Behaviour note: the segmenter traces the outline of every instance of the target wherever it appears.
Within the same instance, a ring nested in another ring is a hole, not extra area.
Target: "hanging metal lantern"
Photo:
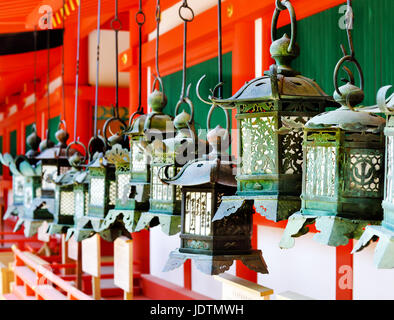
[[[35,157],[39,152],[38,151],[39,144],[41,140],[37,135],[35,127],[33,124],[33,132],[27,137],[27,143],[31,148],[26,154],[25,156],[18,156],[14,159],[11,155],[7,153],[3,155],[0,154],[0,160],[2,164],[9,167],[12,174],[12,185],[13,203],[8,206],[3,218],[4,220],[8,219],[11,215],[22,216],[25,207],[29,207],[34,196],[36,195],[34,186],[40,185],[41,170],[41,166],[37,165],[37,161]]]
[[[68,138],[68,134],[65,129],[61,128],[62,123],[65,127],[64,121],[59,124],[59,129],[56,133],[56,138],[59,144],[55,145],[49,139],[45,140],[40,143],[40,149],[41,153],[35,158],[41,162],[41,186],[39,193],[36,197],[32,197],[32,203],[29,208],[25,208],[23,216],[19,219],[15,228],[17,230],[24,224],[25,235],[30,237],[37,233],[39,226],[45,221],[52,222],[55,209],[55,197],[56,185],[54,181],[56,177],[66,172],[71,169],[66,156],[66,142]],[[30,191],[26,191],[29,195],[30,195]]]
[[[334,99],[342,105],[339,109],[321,114],[309,120],[305,126],[303,150],[304,150],[302,202],[301,210],[290,217],[280,244],[281,248],[291,248],[294,244],[294,238],[309,232],[305,226],[314,222],[318,232],[313,238],[320,243],[332,246],[346,245],[350,239],[358,239],[361,235],[363,228],[369,224],[378,224],[382,219],[382,212],[381,203],[383,195],[384,155],[384,143],[383,128],[386,122],[382,117],[363,111],[363,106],[355,110],[355,106],[363,101],[364,97],[363,87],[364,81],[361,67],[355,57],[350,30],[347,29],[351,53],[347,55],[343,46],[341,47],[344,55],[337,64],[334,73]],[[359,73],[361,88],[355,86],[353,74],[348,67],[343,67],[350,79],[345,85],[338,87],[337,79],[340,68],[346,61],[354,63]]]
[[[87,170],[79,170],[74,174],[73,179],[74,206],[74,215],[73,219],[74,225],[68,228],[66,236],[66,241],[70,239],[73,235],[76,241],[79,242],[92,236],[96,233],[93,228],[90,221],[87,222],[84,218],[88,214],[89,200],[89,176]]]
[[[220,153],[222,142],[228,138],[228,131],[218,126],[206,136],[213,152],[200,159],[189,161],[173,179],[166,176],[160,180],[170,185],[181,187],[182,199],[182,205],[181,245],[179,249],[172,252],[163,271],[170,271],[182,265],[187,259],[191,259],[195,262],[198,269],[204,273],[211,275],[222,273],[229,269],[235,260],[240,260],[251,269],[263,273],[269,273],[260,250],[252,250],[251,246],[253,201],[245,199],[240,207],[222,206],[222,200],[227,196],[233,195],[236,190],[235,169],[234,165],[229,159],[229,155]],[[168,167],[168,164],[159,170],[165,172]]]
[[[73,155],[69,157],[71,143],[66,149],[66,157],[72,168],[54,179],[54,183],[56,184],[55,197],[56,198],[55,205],[55,209],[53,214],[54,218],[53,222],[49,224],[48,233],[53,234],[66,233],[68,228],[72,227],[74,224],[74,216],[76,212],[76,205],[81,206],[75,198],[74,186],[76,178],[81,174],[82,165],[86,160],[87,151],[83,144],[76,142],[72,142],[78,144],[85,148],[85,155],[84,159],[78,151],[74,150]]]
[[[394,155],[394,127],[393,123],[394,107],[394,94],[387,99],[386,98],[387,91],[392,87],[390,86],[385,86],[378,91],[377,98],[377,107],[371,109],[372,112],[386,113],[386,126],[384,130],[384,133],[386,137],[386,155],[385,178],[384,198],[382,204],[384,215],[383,220],[380,226],[374,225],[366,226],[365,230],[356,245],[354,246],[353,253],[361,250],[368,245],[372,240],[375,241],[378,237],[379,240],[376,246],[374,256],[374,263],[377,268],[382,269],[389,269],[394,268],[394,220],[393,175],[394,163],[393,159]]]
[[[272,44],[270,49],[271,55],[276,62],[265,75],[248,82],[231,98],[225,99],[211,98],[211,101],[227,109],[237,108],[238,143],[240,162],[236,179],[238,183],[236,197],[225,199],[236,205],[242,204],[245,199],[253,200],[257,212],[268,219],[274,221],[285,220],[291,214],[300,209],[300,201],[302,169],[302,134],[296,129],[308,121],[312,117],[330,107],[338,105],[318,85],[314,80],[305,77],[291,67],[291,61],[299,55],[299,48],[296,42],[296,18],[293,7],[289,1],[277,2],[272,21]],[[276,26],[280,12],[285,9],[289,10],[291,21],[292,34],[290,39],[285,33],[279,40],[276,36]]]

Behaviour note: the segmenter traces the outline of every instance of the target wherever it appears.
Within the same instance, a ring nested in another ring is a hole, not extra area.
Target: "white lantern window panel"
[[[57,166],[55,165],[44,165],[42,168],[43,175],[42,176],[42,188],[46,190],[54,190],[57,188],[56,187],[55,183],[50,181],[51,180],[53,181],[57,176]]]
[[[15,175],[13,179],[15,181],[13,181],[15,185],[14,188],[15,195],[21,197],[24,195],[24,177],[19,175]]]
[[[212,194],[209,192],[186,192],[186,196],[184,229],[184,234],[191,234],[196,235],[207,236],[211,235],[211,222]]]
[[[125,191],[126,186],[129,184],[129,180],[130,178],[129,174],[118,174],[117,177],[117,188],[118,186],[117,194],[117,198],[121,200],[122,198],[123,200],[124,193],[128,191]]]
[[[103,178],[91,178],[90,185],[90,203],[91,205],[96,206],[103,207],[104,205],[105,182]]]
[[[393,187],[394,175],[394,136],[387,136],[386,141],[386,147],[387,149],[386,154],[387,158],[386,177],[385,198],[386,202],[394,203],[394,192]]]
[[[132,145],[132,163],[131,161],[132,167],[132,171],[135,172],[144,172],[146,169],[147,160],[147,156],[145,152],[141,149],[137,142],[133,142]]]
[[[115,205],[116,201],[117,188],[116,181],[110,181],[109,192],[109,205]]]
[[[61,191],[60,194],[60,214],[62,215],[66,215],[70,216],[74,215],[74,192],[72,191]]]
[[[152,188],[153,199],[166,201],[167,200],[172,200],[173,196],[173,186],[169,185],[166,185],[161,182],[159,178],[159,171],[160,167],[156,166],[154,166],[152,170]],[[174,172],[174,167],[170,167],[168,170],[168,174],[169,176],[173,176]],[[164,175],[163,171],[160,171],[160,178],[164,178]]]
[[[306,156],[306,180],[305,191],[308,196],[320,196],[333,197],[335,193],[335,184],[336,162],[336,147],[331,147],[317,146],[315,147],[307,147]]]
[[[33,197],[33,189],[31,185],[29,185],[24,188],[24,206],[28,208],[32,205]]]
[[[75,193],[75,214],[78,218],[79,217],[83,216],[85,212],[84,207],[85,209],[85,203],[84,194],[82,190],[76,190]]]

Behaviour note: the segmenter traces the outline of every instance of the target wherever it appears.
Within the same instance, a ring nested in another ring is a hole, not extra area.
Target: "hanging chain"
[[[64,44],[65,24],[65,0],[63,0],[63,13],[62,17],[63,31],[63,36],[62,55],[61,75],[62,81],[62,117],[64,121],[66,120],[65,101],[65,94],[64,75],[64,68],[65,70],[64,61]]]
[[[355,57],[355,52],[353,44],[352,35],[351,29],[353,28],[353,22],[354,16],[352,8],[352,0],[347,0],[347,10],[346,14],[347,18],[346,25],[346,29],[349,46],[350,54],[348,55],[346,50],[343,44],[340,45],[343,55],[343,56],[338,62],[335,68],[334,73],[334,83],[335,91],[342,97],[338,84],[337,79],[341,65],[350,78],[350,82],[354,85],[354,77],[352,72],[346,66],[342,66],[346,61],[354,63],[358,71],[359,76],[360,80],[360,87],[362,91],[364,88],[364,78],[363,74],[362,69],[358,61]]]
[[[101,5],[101,0],[98,0],[98,4],[97,23],[97,51],[96,72],[96,79],[95,98],[94,119],[94,135],[96,138],[98,134],[97,129],[98,108],[98,97],[99,77],[99,64],[100,44],[100,25]]]
[[[111,20],[111,28],[114,30],[115,34],[115,57],[116,55],[115,64],[116,74],[115,81],[116,79],[115,86],[115,101],[114,116],[115,118],[119,118],[119,92],[118,94],[119,88],[119,75],[118,68],[119,70],[118,63],[118,33],[120,29],[121,31],[122,25],[120,20],[118,17],[118,0],[115,0],[115,14],[114,19]]]
[[[183,67],[182,86],[180,98],[180,101],[185,102],[185,98],[189,96],[187,91],[185,95],[186,85],[186,74],[187,52],[187,24],[188,22],[192,22],[194,18],[194,13],[191,7],[188,5],[187,0],[184,0],[178,11],[180,17],[184,22],[184,30],[183,49],[184,47],[183,54]],[[189,12],[190,16],[189,17],[184,14],[188,12]]]
[[[74,112],[74,141],[78,140],[77,139],[77,120],[78,100],[78,93],[79,77],[79,73],[80,53],[80,30],[81,10],[81,4],[82,0],[79,0],[78,12],[77,33],[77,43],[76,64],[76,70],[75,91]]]
[[[142,26],[144,25],[145,21],[145,15],[142,9],[142,0],[139,0],[139,9],[135,17],[136,23],[138,24],[139,34],[139,47],[138,52],[139,52],[138,73],[138,103],[137,114],[141,114],[143,113],[142,102],[142,92],[141,94],[142,88],[142,36]]]
[[[35,25],[34,34],[34,79],[33,83],[34,89],[34,107],[35,123],[36,129],[37,127],[37,28]]]
[[[47,141],[49,141],[50,129],[50,88],[49,90],[50,82],[50,30],[48,27],[47,32],[47,111],[48,115],[47,124],[47,138],[46,136]]]
[[[161,78],[159,70],[159,62],[158,64],[159,56],[159,37],[160,31],[161,13],[160,0],[157,0],[156,13],[155,12],[156,22],[156,50],[155,54],[156,54],[155,60],[156,70],[156,76],[159,80]]]
[[[223,66],[222,60],[223,62],[222,55],[222,23],[221,4],[221,0],[218,0],[218,82],[219,84],[223,83],[223,69],[222,64]],[[221,99],[223,98],[223,90],[222,85],[219,85],[218,90],[218,98]]]

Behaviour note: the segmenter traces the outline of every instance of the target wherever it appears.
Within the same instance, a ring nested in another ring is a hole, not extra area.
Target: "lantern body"
[[[251,252],[252,216],[248,210],[241,210],[237,213],[221,220],[211,222],[214,217],[221,202],[223,196],[233,195],[237,188],[221,188],[220,186],[212,185],[204,188],[198,187],[182,187],[182,212],[181,245],[179,252],[199,254],[216,255],[246,254]]]
[[[252,214],[253,202],[245,199],[238,207],[231,203],[224,203],[224,199],[236,191],[236,183],[233,171],[233,166],[226,162],[221,162],[218,158],[212,159],[206,158],[188,162],[176,177],[162,180],[167,183],[182,186],[181,238],[181,245],[179,249],[172,252],[163,271],[173,270],[188,259],[192,259],[197,264],[197,268],[207,274],[218,274],[228,270],[234,260],[242,260],[245,265],[258,272],[267,273],[266,265],[260,251],[251,249],[252,224]]]
[[[13,198],[13,204],[14,206],[18,206],[23,205],[24,199],[24,186],[25,180],[24,176],[19,174],[17,175],[14,174],[12,177],[12,181],[13,185],[12,184]]]
[[[73,184],[72,184],[74,199],[74,213],[73,226],[71,226],[67,229],[66,240],[70,239],[74,234],[74,239],[78,242],[90,237],[95,234],[90,221],[88,217],[89,199],[89,177],[87,171],[79,171],[74,174],[73,180]]]
[[[276,72],[276,67],[274,64],[266,75],[248,82],[230,99],[214,101],[226,108],[236,108],[237,112],[236,118],[239,131],[238,138],[238,145],[239,163],[237,175],[237,196],[232,198],[235,203],[244,199],[254,199],[256,211],[267,218],[274,221],[284,220],[291,214],[299,209],[301,204],[299,199],[302,183],[302,133],[299,129],[311,118],[329,107],[338,106],[332,98],[325,94],[313,80],[297,75],[285,76]]]
[[[305,129],[304,154],[304,167],[301,213],[307,215],[324,215],[328,214],[353,219],[376,220],[381,219],[382,212],[380,203],[383,195],[384,181],[384,142],[383,135],[379,133],[364,132],[360,133],[336,129],[319,130]]]
[[[114,208],[116,200],[116,190],[115,167],[112,165],[108,164],[105,166],[101,166],[99,163],[99,158],[89,167],[89,195],[88,216],[103,219],[109,210]]]

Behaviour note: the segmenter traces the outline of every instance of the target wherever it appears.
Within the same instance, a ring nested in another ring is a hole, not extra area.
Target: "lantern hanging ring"
[[[107,145],[105,139],[100,135],[100,131],[99,129],[97,135],[93,136],[90,140],[88,144],[88,150],[89,158],[91,161],[93,157],[96,152],[100,152],[104,153],[106,151],[106,147]]]
[[[289,12],[291,23],[291,38],[290,43],[287,50],[289,53],[292,52],[295,46],[296,39],[297,33],[297,27],[295,11],[290,1],[287,0],[283,1],[276,0],[276,6],[272,20],[271,32],[271,36],[272,42],[273,42],[277,40],[277,24],[279,16],[281,12],[287,9]]]
[[[112,134],[111,130],[110,129],[109,124],[113,122],[118,122],[123,126],[123,130],[126,129],[126,124],[122,119],[117,116],[115,116],[106,120],[106,121],[103,127],[103,134],[105,142],[108,146],[109,143],[107,135],[108,128],[111,134]],[[122,130],[121,131],[122,133]]]
[[[71,147],[71,146],[78,145],[82,147],[84,151],[84,155],[81,162],[84,163],[86,162],[88,156],[88,152],[86,146],[82,143],[80,141],[80,137],[78,137],[77,140],[75,140],[68,145],[66,149],[66,157],[69,158],[69,154]]]
[[[184,0],[182,4],[179,8],[178,12],[181,19],[185,22],[192,22],[194,19],[194,12],[190,6],[188,5],[187,0]],[[185,13],[188,12],[190,13],[190,17],[185,16],[184,13]]]

